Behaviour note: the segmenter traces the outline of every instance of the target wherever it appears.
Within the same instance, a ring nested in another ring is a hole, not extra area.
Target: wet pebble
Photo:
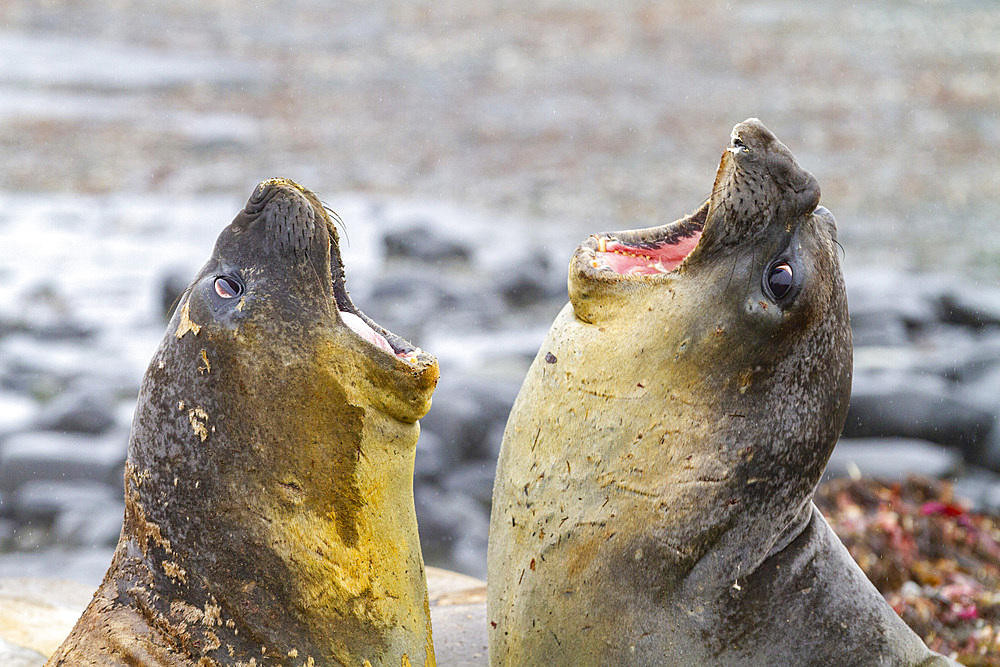
[[[464,244],[439,232],[433,221],[415,221],[388,235],[383,238],[383,247],[387,257],[418,260],[431,263],[454,262],[466,263],[472,258],[472,250]]]
[[[108,485],[86,480],[63,481],[59,480],[31,480],[21,485],[13,495],[13,515],[15,519],[27,522],[31,521],[54,522],[57,518],[62,519],[68,514],[88,513],[95,514],[111,510],[124,509],[121,490]],[[69,532],[62,536],[69,537]]]
[[[989,325],[995,326],[1000,325],[1000,289],[984,289],[980,288],[963,290],[954,289],[942,296],[940,303],[940,316],[943,321],[970,327],[981,327]]]
[[[79,434],[71,434],[46,431],[37,431],[16,434],[8,437],[0,445],[0,493],[15,493],[25,482],[36,481],[84,480],[119,488],[120,494],[121,474],[126,456],[127,432],[113,431],[100,438]]]
[[[519,388],[519,382],[502,381],[489,377],[467,375],[449,378],[442,374],[442,378],[435,392],[431,409],[421,421],[422,427],[439,437],[448,453],[447,459],[454,462],[494,458],[499,446],[499,437]]]
[[[844,437],[883,437],[900,436],[926,440],[957,448],[971,461],[978,458],[994,420],[994,413],[956,397],[956,388],[942,378],[923,374],[899,372],[856,374],[848,414],[843,433]]]
[[[107,392],[89,386],[64,393],[44,405],[37,417],[35,424],[36,430],[48,430],[99,435],[108,431],[116,422],[115,410],[116,406],[112,396]]]

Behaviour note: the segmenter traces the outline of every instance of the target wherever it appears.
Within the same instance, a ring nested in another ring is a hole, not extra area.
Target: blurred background
[[[850,417],[828,474],[900,477],[912,471],[955,480],[957,492],[978,509],[1000,509],[1000,253],[1000,181],[1000,12],[993,1],[652,2],[646,1],[237,2],[226,0],[28,2],[0,2],[0,576],[63,576],[96,585],[107,566],[123,517],[121,475],[134,400],[142,374],[164,330],[166,309],[209,255],[214,239],[264,177],[289,176],[318,193],[346,221],[345,259],[352,296],[367,315],[439,357],[442,377],[418,447],[415,495],[426,562],[483,577],[494,463],[507,413],[548,325],[566,300],[566,265],[575,246],[590,233],[664,223],[695,209],[707,196],[733,124],[756,115],[780,137],[823,186],[823,202],[838,218],[856,342],[855,384]]]

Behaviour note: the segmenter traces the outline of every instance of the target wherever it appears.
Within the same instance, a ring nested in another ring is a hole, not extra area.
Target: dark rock
[[[7,438],[0,449],[0,491],[6,494],[14,491],[27,481],[64,480],[87,480],[108,485],[113,488],[121,486],[120,472],[123,468],[127,449],[127,432],[117,430],[98,438],[53,432],[34,432],[20,433]]]
[[[863,438],[859,439],[843,439],[836,445],[824,474],[824,480],[857,475],[887,480],[900,480],[912,473],[938,478],[945,477],[957,471],[962,465],[961,455],[950,449],[922,440],[895,438]]]
[[[978,452],[978,455],[973,458],[971,462],[996,472],[1000,472],[1000,422],[997,422],[992,428],[987,437],[985,442]]]
[[[960,394],[973,404],[996,414],[1000,414],[1000,365],[997,365],[975,378],[960,385],[961,389]]]
[[[556,272],[552,271],[548,257],[540,251],[534,251],[514,264],[510,273],[505,271],[497,278],[498,290],[507,305],[514,308],[523,308],[549,299],[558,298],[565,301],[566,280],[564,271]]]
[[[908,332],[903,320],[898,313],[894,313],[883,310],[872,310],[860,312],[851,312],[850,318],[853,336],[854,347],[880,346],[896,347],[909,345]]]
[[[938,321],[938,303],[940,296],[947,288],[939,277],[916,276],[892,271],[857,271],[845,275],[852,323],[856,318],[860,321],[870,318],[875,319],[880,314],[884,314],[903,323],[909,329],[918,329]]]
[[[52,522],[59,516],[68,512],[90,514],[92,519],[96,519],[98,515],[117,516],[120,527],[121,516],[124,510],[123,499],[123,491],[96,482],[81,480],[69,481],[33,480],[23,483],[14,495],[14,518],[23,523],[31,521]],[[61,537],[69,537],[66,533]]]
[[[433,222],[421,222],[387,235],[383,238],[383,246],[387,258],[399,258],[412,259],[430,263],[469,262],[473,253],[467,246],[453,239],[443,236],[435,229]]]
[[[421,426],[439,437],[448,453],[444,460],[454,462],[495,457],[496,443],[492,443],[498,425],[502,430],[520,385],[516,383],[489,378],[472,376],[456,377],[442,375],[442,379],[436,390],[431,409],[421,421]]]
[[[517,308],[529,306],[544,300],[548,291],[544,282],[536,276],[519,273],[501,284],[498,288],[505,301],[509,306]]]
[[[66,392],[43,406],[35,423],[37,429],[98,435],[106,432],[116,423],[116,405],[110,395],[98,389],[85,388]]]
[[[450,309],[458,308],[462,301],[461,297],[455,293],[438,277],[428,276],[426,271],[407,271],[380,278],[362,304],[362,310],[378,323],[414,343],[422,336],[425,326],[441,317],[442,313]],[[478,305],[480,300],[471,300]]]
[[[940,300],[940,308],[939,315],[943,321],[970,327],[981,327],[989,325],[1000,325],[1000,290],[976,287],[967,289],[953,289],[943,294]]]
[[[930,376],[893,372],[856,374],[848,415],[843,432],[844,437],[851,438],[895,436],[920,439],[960,448],[968,461],[978,461],[979,452],[994,421],[994,414],[955,397],[954,388],[940,378]]]
[[[933,373],[957,382],[967,382],[972,381],[1000,366],[1000,336],[993,335],[986,329],[975,330],[953,325],[937,325],[935,335],[929,340],[920,340],[918,350],[928,349],[932,350],[919,355],[914,364],[915,369]]]
[[[1000,369],[1000,336],[990,336],[986,338],[981,337],[971,343],[958,348],[953,348],[944,353],[952,360],[953,373],[952,377],[966,385],[978,382],[986,376],[995,375]],[[986,382],[992,383],[993,379]]]

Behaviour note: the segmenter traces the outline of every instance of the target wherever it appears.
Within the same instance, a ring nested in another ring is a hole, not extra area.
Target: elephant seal
[[[852,349],[846,297],[836,250],[834,217],[819,204],[818,182],[757,119],[737,124],[720,163],[711,197],[694,213],[662,227],[592,236],[577,249],[569,268],[569,303],[557,317],[527,375],[505,428],[494,490],[488,558],[489,653],[493,665],[565,664],[696,665],[887,665],[948,664],[930,652],[869,583],[813,505],[812,496],[845,419],[851,385]]]
[[[210,259],[187,289],[143,380],[131,432],[125,478],[126,513],[120,540],[103,582],[68,638],[47,664],[152,665],[435,665],[426,584],[414,510],[412,480],[419,419],[427,412],[438,377],[437,360],[366,318],[349,299],[334,220],[314,194],[290,181],[275,178],[259,184],[243,210],[221,234]]]

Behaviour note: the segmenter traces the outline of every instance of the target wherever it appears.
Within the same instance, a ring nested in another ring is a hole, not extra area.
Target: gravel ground
[[[0,188],[32,191],[242,193],[262,178],[285,174],[321,192],[348,191],[409,196],[536,218],[574,231],[639,226],[677,216],[697,206],[706,194],[722,145],[732,125],[750,116],[759,116],[820,179],[826,204],[840,219],[848,264],[914,269],[962,266],[977,277],[1000,278],[1000,193],[991,167],[1000,135],[1000,15],[992,1],[755,2],[502,2],[256,2],[252,8],[226,0],[35,2],[13,0],[0,4]]]

